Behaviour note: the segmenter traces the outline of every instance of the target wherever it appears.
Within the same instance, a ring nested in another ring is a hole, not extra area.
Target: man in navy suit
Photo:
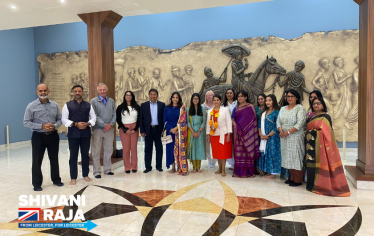
[[[163,148],[161,140],[162,132],[164,127],[163,120],[163,112],[164,114],[165,103],[157,101],[158,95],[158,91],[155,89],[150,89],[149,94],[150,101],[141,104],[140,113],[140,128],[141,136],[145,138],[145,169],[144,173],[147,173],[152,170],[152,159],[153,143],[155,144],[156,152],[156,168],[159,172],[163,172],[162,165]]]

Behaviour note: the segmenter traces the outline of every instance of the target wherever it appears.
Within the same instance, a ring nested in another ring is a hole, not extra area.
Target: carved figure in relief
[[[244,74],[244,72],[248,67],[248,62],[246,58],[243,60],[245,60],[245,64],[244,65],[242,61],[243,57],[243,52],[241,49],[237,48],[233,48],[232,50],[232,54],[233,58],[235,58],[232,62],[231,66],[232,68],[232,83],[234,91],[239,92],[237,91],[244,90],[244,85],[245,77],[249,77],[251,75],[249,74]],[[250,51],[247,55],[248,56],[250,55]],[[251,96],[250,93],[249,96]]]
[[[163,89],[164,91],[166,87],[171,81],[169,80],[168,79],[164,85],[160,77],[161,70],[159,68],[155,68],[153,71],[153,76],[150,80],[147,87],[147,91],[149,91],[149,89],[154,88],[158,90],[159,92],[159,98],[165,97],[164,96],[164,94]],[[147,98],[148,97],[148,93],[146,93]],[[161,92],[159,89],[159,88],[162,90]]]
[[[314,84],[315,89],[320,90],[323,94],[327,87],[328,83],[331,79],[331,75],[329,70],[330,68],[330,60],[327,58],[323,58],[319,60],[319,64],[321,68],[318,70],[316,75],[312,82],[313,86]]]
[[[350,109],[351,105],[351,92],[349,86],[348,88],[347,80],[352,78],[351,74],[349,75],[345,72],[344,67],[344,62],[343,58],[339,57],[335,57],[334,62],[335,68],[333,72],[334,83],[335,83],[337,89],[339,89],[341,96],[339,107],[335,114],[337,118],[341,116],[342,112],[343,113],[345,118],[346,118]]]
[[[80,79],[79,84],[84,88],[83,99],[87,101],[89,98],[89,78],[86,77],[86,73],[82,72],[83,73],[80,73],[79,77]]]
[[[126,62],[122,59],[117,59],[114,61],[115,67],[115,91],[116,103],[118,104],[122,104],[123,100],[123,96],[119,96],[119,91],[122,90],[123,90],[123,78],[124,62]]]
[[[205,97],[205,93],[212,87],[221,83],[226,83],[227,77],[227,66],[225,69],[223,75],[224,75],[223,78],[219,77],[213,77],[213,73],[211,68],[205,67],[204,69],[204,73],[207,78],[203,81],[199,94],[200,98],[204,98]],[[225,91],[223,88],[221,92],[216,91],[212,91],[219,94],[225,93],[226,89]],[[232,85],[228,85],[231,86],[232,88]]]
[[[148,78],[145,78],[145,73],[146,69],[144,67],[140,67],[138,70],[139,76],[137,77],[137,81],[139,86],[141,90],[141,92],[139,94],[139,102],[141,103],[146,101],[146,95],[147,91],[145,91],[147,87],[146,88],[147,81],[148,83]]]
[[[78,84],[78,76],[75,74],[74,73],[71,77],[71,84],[69,86],[69,90],[70,100],[73,100],[74,99],[74,95],[72,89],[74,86]]]
[[[142,90],[138,83],[138,82],[135,77],[136,72],[135,68],[129,68],[127,71],[128,77],[126,81],[126,85],[125,86],[127,91],[132,91],[137,99],[139,98],[141,93],[142,93]]]
[[[185,68],[186,75],[185,73],[182,77],[182,78],[185,87],[188,87],[185,91],[187,98],[191,96],[194,92],[194,81],[195,79],[193,75],[192,74],[193,69],[192,65],[187,65]]]
[[[182,100],[185,104],[188,100],[188,98],[185,90],[191,88],[193,89],[193,85],[191,84],[186,84],[180,76],[180,68],[175,66],[172,66],[171,71],[172,71],[173,79],[174,79],[172,85],[172,91],[176,91],[180,93],[182,97]]]
[[[295,90],[299,93],[301,102],[303,101],[303,94],[304,92],[308,94],[311,92],[306,88],[305,81],[305,77],[301,72],[305,67],[305,63],[300,60],[295,63],[295,70],[290,72],[286,74],[285,78],[281,82],[278,78],[278,82],[280,87],[284,87],[284,92],[282,97],[280,100],[279,104],[282,108],[285,100],[284,93],[290,89],[294,89]]]
[[[345,126],[350,130],[352,129],[351,125],[356,122],[358,121],[358,89],[359,69],[359,57],[355,57],[354,61],[357,65],[357,67],[353,72],[352,76],[352,80],[350,84],[351,98],[349,102],[350,102],[350,110],[349,110],[347,115],[346,116],[346,121]]]

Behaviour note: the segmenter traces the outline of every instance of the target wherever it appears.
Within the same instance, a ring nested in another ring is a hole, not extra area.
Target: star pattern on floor
[[[257,198],[237,196],[233,190],[226,184],[218,179],[224,193],[224,202],[222,207],[208,199],[204,197],[199,197],[182,201],[176,201],[181,197],[200,186],[212,180],[208,180],[187,186],[176,191],[160,190],[150,190],[141,192],[131,193],[118,189],[99,185],[95,185],[95,187],[107,190],[127,200],[132,205],[108,203],[103,202],[84,213],[85,219],[91,221],[138,211],[144,217],[144,221],[140,235],[153,235],[161,218],[167,210],[176,210],[209,213],[213,213],[219,215],[213,224],[207,227],[206,232],[202,235],[220,235],[230,228],[243,224],[250,224],[271,235],[308,235],[305,223],[301,222],[269,219],[268,217],[285,213],[307,210],[340,207],[351,207],[353,206],[330,205],[281,206],[268,200],[261,198]],[[18,220],[16,219],[8,223],[0,223],[0,229],[21,230],[31,232],[23,235],[85,235],[90,236],[96,234],[80,229],[26,229],[18,228]],[[355,235],[360,228],[362,220],[360,208],[357,208],[355,215],[342,227],[330,235]],[[49,208],[53,210],[62,209],[65,213],[71,209],[76,213],[78,206],[74,205],[72,206],[64,206]],[[74,196],[82,195],[88,186],[86,186],[76,193]]]

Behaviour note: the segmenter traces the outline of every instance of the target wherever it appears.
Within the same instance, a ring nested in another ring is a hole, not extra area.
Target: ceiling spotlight
[[[60,0],[61,3],[65,3],[67,1],[65,0]]]
[[[14,5],[10,5],[10,6],[12,9],[16,9],[18,8]]]

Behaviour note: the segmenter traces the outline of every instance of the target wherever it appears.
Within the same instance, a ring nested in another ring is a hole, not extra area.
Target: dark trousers
[[[151,126],[150,130],[149,135],[146,135],[145,140],[145,166],[147,170],[151,170],[152,168],[152,161],[153,143],[155,144],[156,152],[156,169],[160,169],[162,168],[162,164],[163,148],[161,140],[161,130],[160,132],[158,128],[152,128]]]
[[[47,135],[33,131],[31,140],[32,148],[32,183],[34,188],[38,188],[42,186],[43,178],[41,167],[45,151],[47,148],[48,155],[50,162],[50,173],[52,182],[56,184],[61,183],[61,180],[59,172],[59,164],[58,160],[59,146],[59,134],[55,133]]]
[[[69,147],[70,153],[69,165],[70,169],[70,175],[71,179],[77,179],[78,171],[78,157],[79,147],[80,149],[81,157],[82,175],[83,177],[87,177],[89,173],[89,157],[90,141],[91,137],[83,137],[81,138],[68,138]]]

